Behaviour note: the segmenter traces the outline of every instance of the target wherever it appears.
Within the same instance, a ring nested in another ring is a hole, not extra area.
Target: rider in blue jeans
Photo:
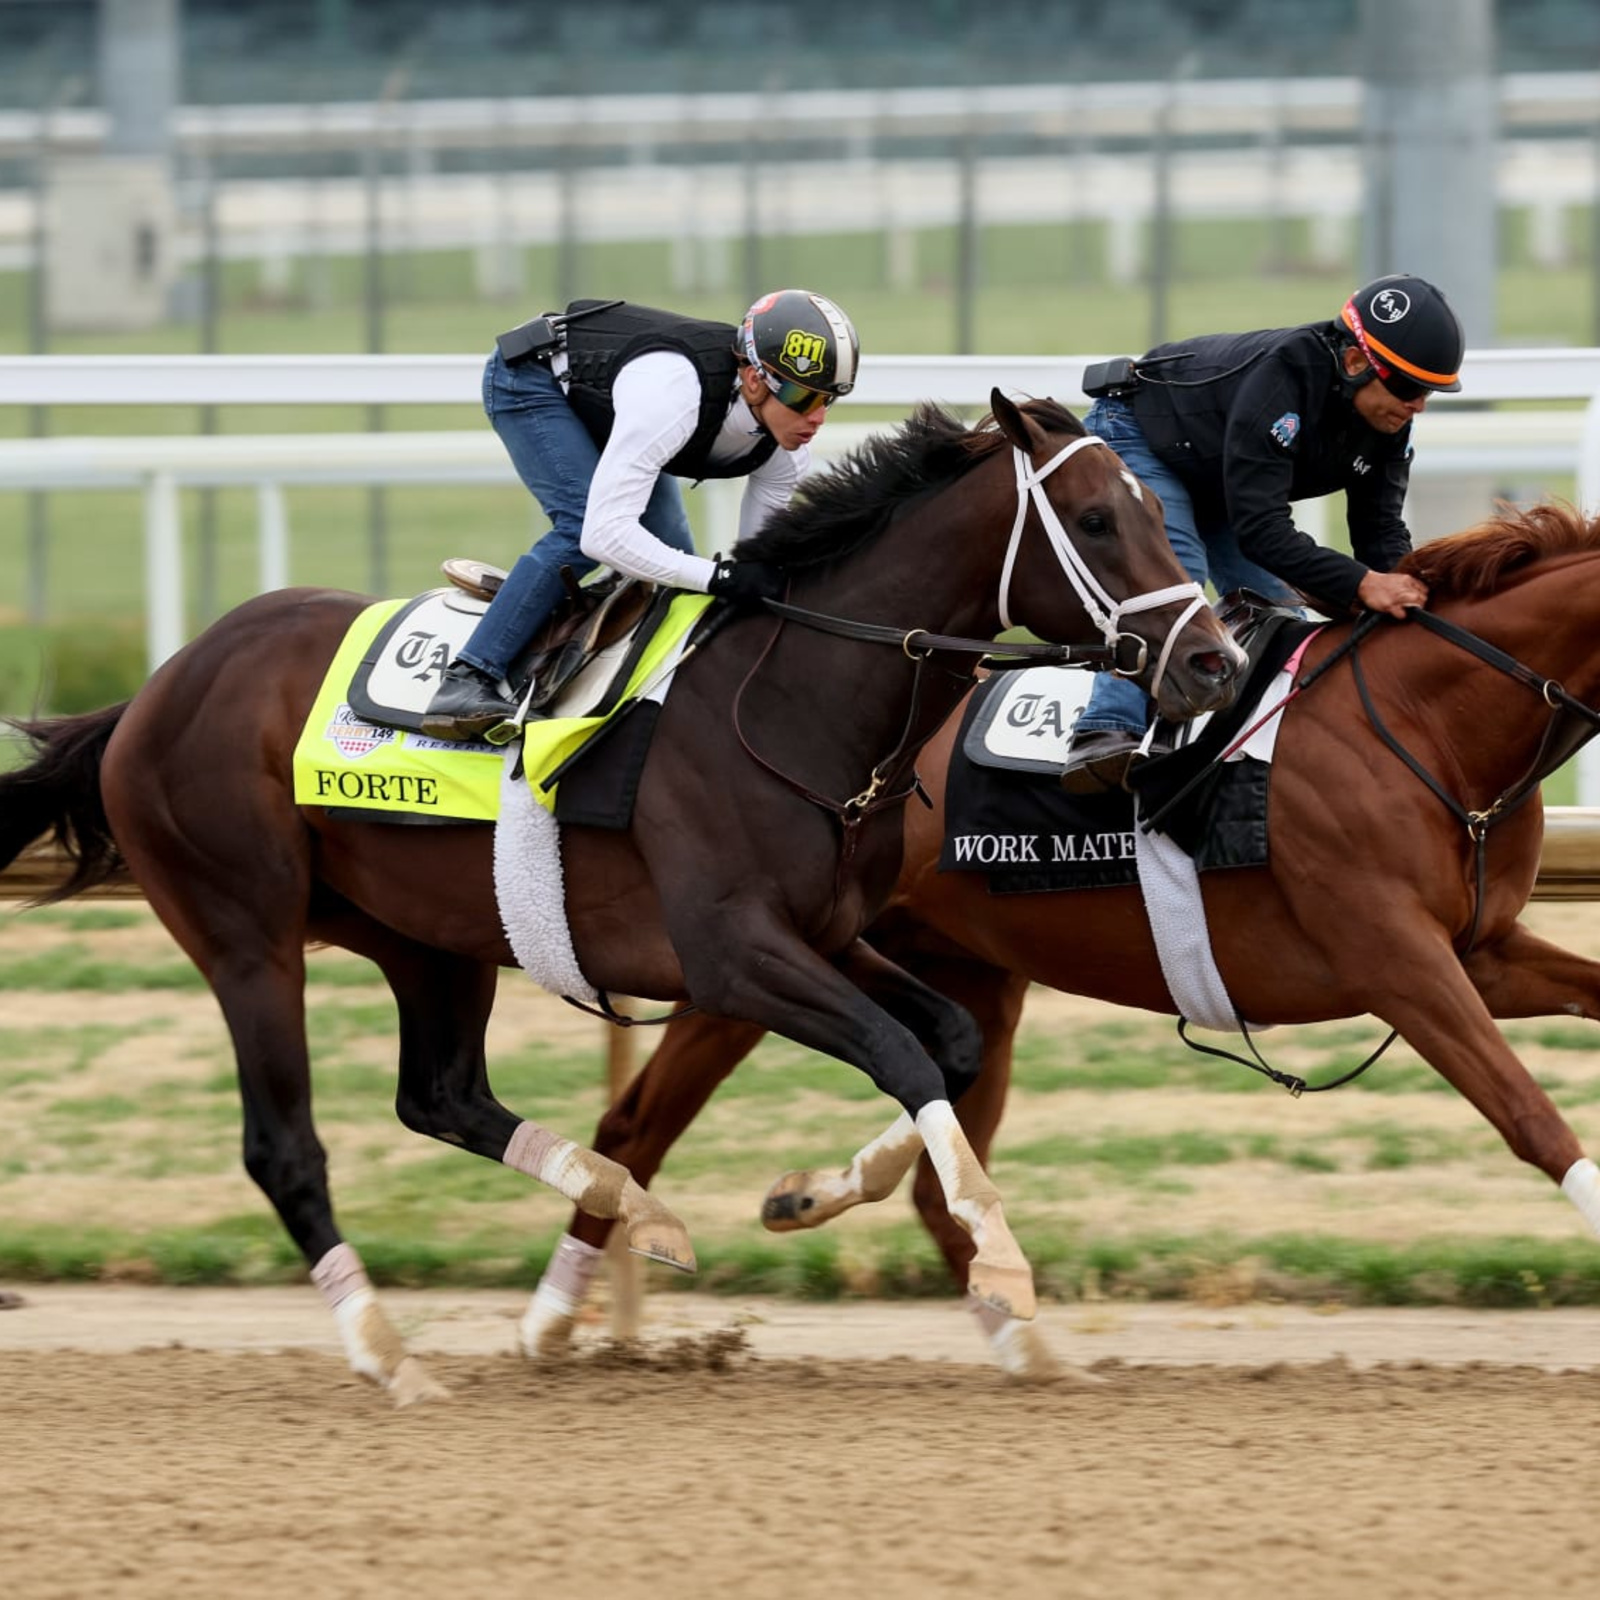
[[[1332,321],[1238,335],[1206,336],[1157,347],[1132,363],[1113,363],[1103,382],[1085,373],[1097,399],[1084,421],[1161,500],[1169,539],[1188,576],[1223,595],[1242,586],[1292,606],[1302,594],[1332,617],[1364,607],[1404,618],[1407,607],[1426,605],[1427,589],[1417,578],[1392,571],[1412,545],[1402,514],[1411,460],[1411,422],[1434,392],[1458,390],[1464,340],[1459,322],[1439,289],[1416,277],[1393,274],[1358,289]],[[1145,736],[1151,706],[1133,682],[1108,674],[1100,677],[1076,723],[1061,785],[1070,793],[1091,794],[1123,786]],[[1337,491],[1345,492],[1352,556],[1320,546],[1293,525],[1290,504]]]
[[[782,595],[785,575],[769,563],[697,555],[677,479],[745,478],[739,533],[743,540],[788,501],[809,463],[808,447],[834,401],[854,386],[860,349],[853,325],[833,301],[805,291],[785,289],[757,300],[739,327],[621,302],[578,301],[560,318],[541,318],[503,337],[485,367],[484,407],[523,481],[549,516],[552,528],[516,561],[470,638],[447,669],[422,719],[424,733],[446,739],[478,738],[517,716],[505,675],[564,596],[563,566],[578,578],[602,564],[644,581],[715,595],[747,607]]]

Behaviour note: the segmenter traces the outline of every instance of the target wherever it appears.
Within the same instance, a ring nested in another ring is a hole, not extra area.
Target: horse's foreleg
[[[968,1276],[972,1292],[999,1310],[1026,1320],[1036,1312],[1032,1273],[1005,1220],[999,1194],[986,1175],[956,1117],[946,1081],[971,1082],[978,1066],[978,1040],[971,1017],[858,941],[835,968],[779,929],[746,931],[742,946],[750,959],[736,965],[724,958],[729,941],[674,939],[680,953],[701,944],[718,956],[686,971],[692,996],[708,1010],[763,1023],[787,1037],[856,1065],[905,1108],[906,1119],[929,1153],[950,1213],[972,1238],[975,1248]],[[937,1064],[901,1017],[914,1016],[947,1059]],[[896,1157],[903,1174],[914,1154],[901,1139]]]
[[[689,1013],[668,1025],[655,1051],[599,1122],[593,1149],[624,1167],[646,1189],[672,1146],[705,1104],[716,1088],[754,1048],[766,1032],[762,1027]],[[551,1359],[565,1353],[599,1263],[612,1222],[578,1209],[567,1234],[558,1243],[520,1326],[523,1348],[532,1357]]]
[[[508,1111],[493,1095],[488,1080],[483,1039],[498,977],[493,965],[445,953],[376,930],[365,950],[382,968],[395,995],[399,1011],[401,1043],[397,1113],[408,1128],[505,1165],[545,1183],[592,1215],[623,1222],[631,1250],[687,1271],[694,1271],[695,1257],[685,1226],[618,1163]]]
[[[763,1224],[774,1231],[816,1227],[856,1205],[891,1193],[910,1166],[917,1168],[911,1196],[919,1215],[959,1287],[966,1292],[974,1247],[970,1234],[950,1215],[936,1171],[910,1118],[904,1116],[860,1151],[840,1173],[800,1172],[787,1174],[770,1189],[763,1211]],[[956,1114],[978,1160],[986,1167],[1009,1087],[1013,1038],[1028,988],[1028,980],[973,961],[945,959],[890,950],[920,979],[969,1011],[982,1037],[981,1068],[975,1080],[956,1102]],[[1000,1311],[969,1292],[965,1299],[1001,1367],[1015,1376],[1036,1379],[1056,1377],[1060,1367],[1035,1324]]]
[[[857,1205],[887,1199],[926,1149],[913,1117],[904,1113],[882,1134],[861,1149],[844,1169],[834,1172],[799,1170],[784,1174],[770,1188],[762,1203],[761,1220],[768,1231],[781,1232],[818,1227]],[[916,1037],[941,1070],[948,1099],[959,1108],[978,1075],[980,1042],[972,1016],[958,1000],[933,989],[859,940],[838,962],[840,970]],[[960,1228],[958,1279],[964,1283],[973,1247],[967,1230]],[[932,1187],[939,1192],[942,1225],[954,1228],[935,1173]],[[937,1226],[929,1226],[949,1259]],[[964,1131],[967,1122],[957,1113]]]

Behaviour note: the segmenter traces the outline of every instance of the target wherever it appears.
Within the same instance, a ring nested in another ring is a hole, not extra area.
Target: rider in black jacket
[[[1350,297],[1335,320],[1290,328],[1200,337],[1155,347],[1104,389],[1084,420],[1162,500],[1169,540],[1192,579],[1211,582],[1218,596],[1244,586],[1292,605],[1298,591],[1331,616],[1365,607],[1399,617],[1428,599],[1422,582],[1392,570],[1412,545],[1402,514],[1411,458],[1411,422],[1434,392],[1458,390],[1464,339],[1456,316],[1437,287],[1413,276],[1395,275],[1371,282]],[[1062,785],[1072,792],[1093,793],[1122,783],[1146,731],[1149,701],[1130,680],[1101,677],[1077,722]],[[1292,523],[1291,501],[1345,492],[1352,557],[1318,545]]]

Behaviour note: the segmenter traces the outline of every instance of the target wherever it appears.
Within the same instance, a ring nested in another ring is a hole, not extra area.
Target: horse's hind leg
[[[668,1024],[655,1051],[598,1123],[593,1150],[622,1164],[639,1184],[648,1186],[668,1152],[720,1084],[763,1038],[764,1028],[690,1012]],[[556,1247],[521,1324],[522,1345],[528,1356],[550,1360],[565,1354],[598,1266],[612,1222],[579,1209]]]
[[[377,962],[396,998],[400,1027],[400,1057],[397,1113],[406,1127],[521,1172],[552,1187],[592,1215],[623,1222],[630,1250],[689,1272],[695,1268],[694,1255],[685,1226],[618,1163],[515,1115],[495,1098],[489,1083],[483,1040],[499,974],[494,965],[430,948],[364,920],[325,935]]]
[[[351,1367],[384,1387],[399,1405],[445,1393],[414,1358],[381,1310],[360,1258],[337,1230],[328,1186],[326,1156],[313,1124],[310,1071],[304,1008],[306,912],[310,891],[308,854],[295,826],[271,830],[233,812],[226,817],[229,839],[206,838],[200,826],[158,838],[158,825],[141,813],[117,829],[118,838],[156,913],[205,976],[217,998],[234,1045],[243,1111],[243,1156],[246,1170],[267,1197],[309,1265],[312,1278],[335,1316]],[[278,848],[258,850],[247,864],[234,859],[241,841],[277,838]]]
[[[1546,1014],[1549,1001],[1558,1009],[1593,1016],[1592,964],[1567,955],[1520,929],[1511,934],[1460,962],[1447,947],[1406,959],[1391,952],[1390,966],[1407,976],[1406,988],[1373,1007],[1496,1128],[1516,1157],[1537,1167],[1562,1188],[1597,1235],[1600,1231],[1600,1174],[1553,1103],[1514,1054],[1494,1024],[1489,1007],[1504,1015]]]
[[[1566,1015],[1600,1021],[1600,964],[1554,945],[1517,922],[1504,937],[1472,952],[1462,964],[1494,1017],[1505,1018]]]

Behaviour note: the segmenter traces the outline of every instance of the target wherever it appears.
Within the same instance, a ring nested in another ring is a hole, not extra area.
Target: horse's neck
[[[798,586],[793,598],[798,605],[857,621],[973,639],[980,647],[999,631],[999,566],[1005,543],[978,519],[978,501],[953,489],[899,516],[824,586]],[[821,650],[811,651],[806,673],[810,703],[818,715],[828,717],[828,743],[853,771],[863,759],[879,761],[903,739],[920,748],[971,686],[958,653],[940,652],[918,669],[909,651],[881,643],[845,649],[831,637]]]
[[[842,591],[838,604],[854,618],[990,640],[1000,628],[998,600],[1010,507],[985,506],[984,490],[993,466],[983,466],[941,494],[899,513],[850,566],[848,597]],[[1003,512],[1007,529],[996,527]]]
[[[1581,566],[1562,561],[1497,595],[1441,608],[1442,613],[1586,706],[1600,708],[1600,559],[1597,555]],[[1482,663],[1459,647],[1433,640],[1428,653],[1437,663],[1428,675],[1436,687],[1427,697],[1428,716],[1439,716],[1457,764],[1491,789],[1520,777],[1537,752],[1554,713],[1535,687]],[[1463,695],[1459,685],[1472,673],[1476,692]]]

